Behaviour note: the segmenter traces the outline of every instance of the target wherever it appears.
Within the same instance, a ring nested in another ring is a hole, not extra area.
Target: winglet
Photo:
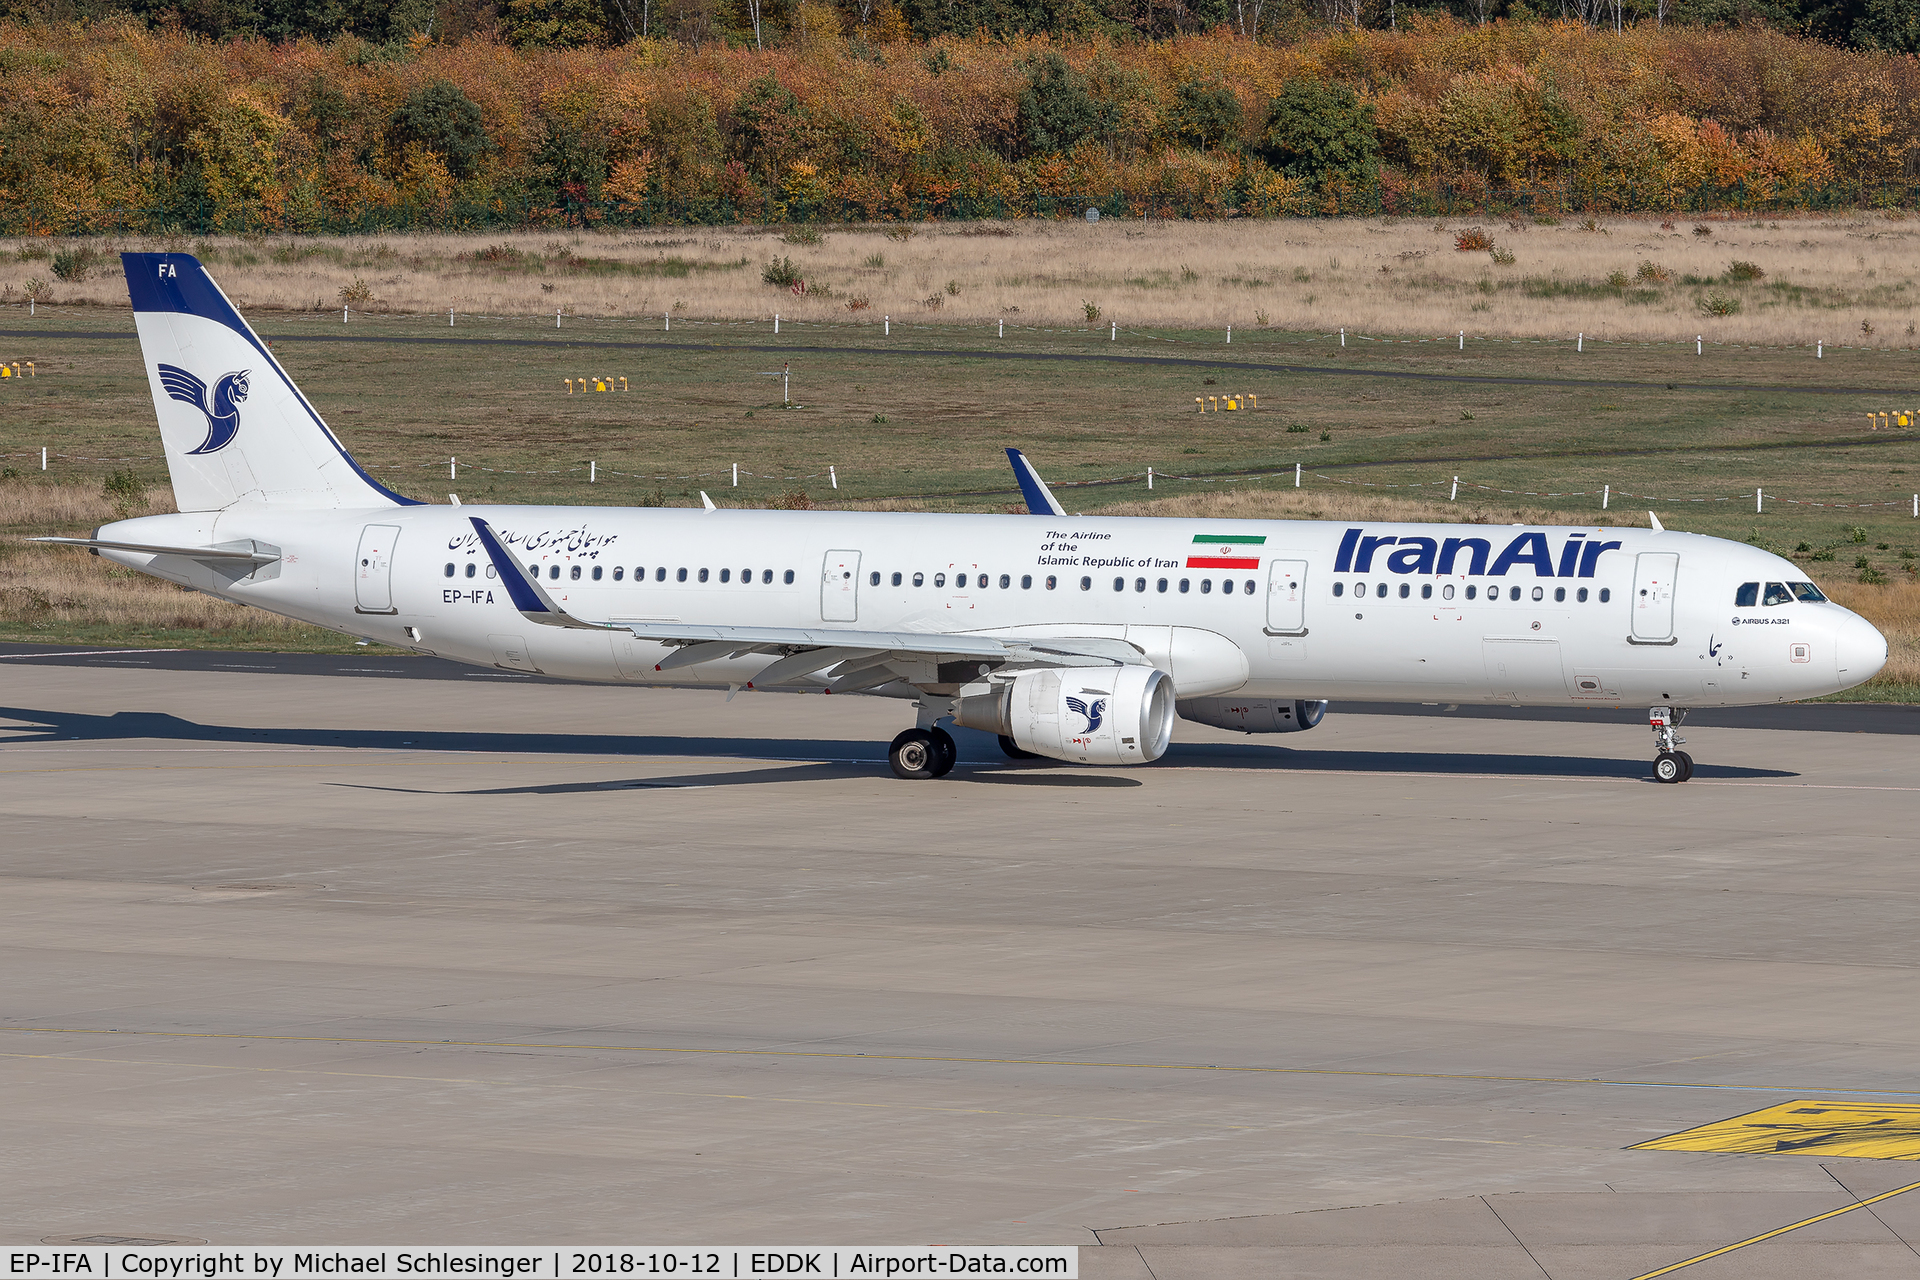
[[[1062,516],[1067,514],[1030,462],[1019,449],[1007,448],[1006,453],[1031,514]]]
[[[1648,511],[1652,529],[1656,534],[1665,532],[1664,527],[1654,512],[1651,510]]]
[[[704,490],[699,492],[702,500],[704,509],[708,511],[713,511],[718,509]]]
[[[542,589],[513,558],[483,517],[468,517],[515,608],[528,620],[539,624],[577,629],[607,629],[601,625],[582,621],[569,614]]]

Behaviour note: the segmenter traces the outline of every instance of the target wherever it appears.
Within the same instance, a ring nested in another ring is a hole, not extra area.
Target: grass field
[[[1914,493],[1920,490],[1920,431],[1866,431],[1866,411],[1920,406],[1914,352],[1861,348],[1811,352],[1618,344],[1584,351],[1538,342],[1357,341],[1273,328],[1225,336],[1191,329],[1120,335],[918,322],[883,336],[867,326],[678,324],[666,334],[656,322],[483,320],[359,316],[263,314],[260,329],[357,457],[393,487],[429,500],[695,505],[703,488],[724,505],[880,505],[913,509],[998,511],[1018,502],[1001,448],[1026,448],[1073,511],[1197,510],[1339,517],[1356,510],[1437,518],[1645,524],[1652,505],[1668,526],[1749,541],[1798,557],[1817,581],[1895,636],[1896,661],[1868,697],[1920,697]],[[60,307],[0,315],[0,358],[35,362],[36,378],[0,380],[0,452],[15,476],[0,481],[0,528],[17,537],[0,567],[0,635],[15,639],[330,647],[351,641],[266,621],[159,584],[97,581],[101,561],[20,548],[17,534],[81,531],[113,515],[99,488],[107,472],[129,467],[165,502],[153,412],[126,310]],[[1256,393],[1259,411],[1197,414],[1195,396]],[[626,378],[628,392],[566,394],[564,378]],[[791,367],[793,405],[782,406],[776,370]]]
[[[1920,219],[1892,211],[1839,216],[1492,220],[1479,225],[1400,219],[955,223],[833,228],[674,228],[645,233],[539,233],[364,239],[267,237],[59,244],[42,239],[0,241],[0,302],[22,302],[34,280],[43,303],[125,305],[113,249],[190,249],[207,262],[243,310],[387,313],[605,317],[707,321],[770,318],[866,325],[893,320],[1053,327],[1113,323],[1129,328],[1268,329],[1517,338],[1585,335],[1599,340],[1839,345],[1912,350],[1920,341]],[[103,255],[82,280],[55,280],[51,256],[65,246]],[[1478,232],[1487,246],[1461,251],[1462,236]]]

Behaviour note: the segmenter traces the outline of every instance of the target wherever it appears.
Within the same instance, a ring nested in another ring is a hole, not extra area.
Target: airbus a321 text
[[[1069,517],[1016,454],[1032,516],[422,504],[389,491],[363,472],[199,262],[185,254],[124,254],[125,270],[179,512],[119,521],[69,543],[166,580],[341,632],[481,666],[612,684],[874,695],[911,703],[917,722],[892,742],[889,762],[902,778],[941,777],[955,762],[948,722],[996,733],[1007,753],[1094,765],[1146,765],[1167,751],[1176,717],[1255,734],[1310,730],[1331,700],[1650,707],[1657,779],[1679,783],[1693,772],[1675,731],[1687,708],[1785,702],[1839,691],[1872,677],[1886,661],[1886,641],[1867,621],[1828,600],[1793,563],[1748,545],[1660,529],[1313,522]]]

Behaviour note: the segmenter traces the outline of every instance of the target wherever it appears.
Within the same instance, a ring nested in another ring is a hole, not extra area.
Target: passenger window
[[[937,588],[946,586],[946,578],[944,573],[935,573],[933,580],[933,585]]]
[[[1422,585],[1421,592],[1421,598],[1424,600],[1431,599],[1433,595],[1433,588],[1432,584],[1428,583]]]
[[[574,565],[570,567],[569,576],[570,580],[578,581],[582,575],[582,566],[578,565]]]
[[[613,580],[617,582],[624,579],[625,570],[623,566],[616,566],[613,571]]]
[[[1056,589],[1057,583],[1057,577],[1054,575],[1048,575],[1045,579],[1044,585],[1047,590],[1052,590]]]
[[[903,577],[900,572],[895,572],[891,574],[890,585],[897,587],[902,585]]]
[[[1243,594],[1250,595],[1255,594],[1256,586],[1255,580],[1249,579],[1244,583],[1243,590]]]
[[[1765,587],[1765,592],[1763,599],[1763,606],[1775,606],[1791,602],[1793,597],[1784,584],[1777,582],[1768,582]]]
[[[720,572],[719,582],[726,583],[731,580],[731,570],[727,568],[723,568]]]
[[[456,565],[452,562],[445,563],[444,576],[448,578],[454,577],[456,572]]]
[[[783,579],[784,583],[790,585],[794,582],[795,574],[793,570],[789,569],[784,572]]]
[[[983,573],[978,575],[976,585],[980,588],[985,588],[989,586],[989,576]]]
[[[603,568],[597,565],[593,567],[591,576],[594,581],[598,581],[602,579],[603,575]]]
[[[1337,598],[1344,594],[1344,583],[1336,581],[1333,585],[1332,590],[1332,594]],[[1210,586],[1210,583],[1203,580],[1202,588],[1204,593]]]
[[[749,585],[753,583],[754,574],[751,569],[746,569],[741,571],[740,580],[743,585]]]
[[[1531,595],[1531,599],[1535,601],[1541,601],[1544,597],[1544,588],[1537,586],[1532,589]]]
[[[1522,592],[1520,587],[1511,587],[1509,593],[1509,599],[1513,601],[1517,601],[1521,599]]]
[[[1758,606],[1760,583],[1756,582],[1748,582],[1737,586],[1735,605],[1742,608]]]
[[[762,570],[762,583],[768,585],[772,584],[773,578],[773,570]]]
[[[676,570],[676,581],[681,582],[687,581],[688,577],[688,570],[683,567]]]
[[[870,572],[870,586],[876,586],[880,585],[881,579],[881,575],[879,571]]]
[[[465,567],[465,577],[472,578],[476,576],[477,568],[477,564],[473,562],[468,562]]]
[[[1826,598],[1816,585],[1810,582],[1789,582],[1788,586],[1793,592],[1798,600],[1804,602],[1824,602]],[[469,577],[473,566],[469,565]]]
[[[1210,594],[1213,588],[1213,585],[1210,579],[1202,579],[1200,585],[1201,594]],[[1334,586],[1334,593],[1337,595],[1341,593],[1342,588],[1341,584],[1337,583]]]
[[[1582,587],[1577,590],[1576,597],[1577,602],[1583,603],[1587,601],[1589,593],[1587,588]]]
[[[912,575],[912,585],[915,587],[920,587],[924,585],[924,577],[923,573],[917,572]]]
[[[1136,578],[1134,589],[1138,592],[1144,593],[1147,587],[1147,580],[1144,578]]]
[[[1445,584],[1442,589],[1442,598],[1446,600],[1453,599],[1455,592],[1455,588],[1453,584]]]
[[[1011,585],[1011,579],[1010,575],[1002,574],[1000,577],[999,585],[1001,589],[1008,589]]]
[[[1125,581],[1123,577],[1115,577],[1113,580],[1113,590],[1116,592],[1123,592],[1125,588]]]
[[[1084,591],[1090,591],[1092,586],[1092,578],[1084,576],[1080,579],[1080,588]]]
[[[1564,602],[1566,598],[1566,589],[1563,587],[1556,587],[1554,597],[1556,603]]]
[[[1409,584],[1403,583],[1399,586],[1398,594],[1400,598],[1405,599],[1409,597],[1411,592],[1411,588]]]
[[[1610,601],[1610,589],[1604,587],[1599,590],[1598,601],[1602,603],[1606,603]]]
[[[1169,580],[1165,578],[1159,578],[1156,585],[1157,592],[1163,594],[1167,592],[1169,588]]]
[[[1179,592],[1183,594],[1189,593],[1190,589],[1190,580],[1184,578],[1179,581],[1178,588]]]
[[[1354,594],[1356,598],[1365,598],[1368,593],[1368,588],[1366,583],[1356,583],[1354,589]],[[1227,590],[1231,590],[1231,585],[1230,583]]]
[[[1021,581],[1021,589],[1026,590],[1030,590],[1032,586],[1032,575],[1023,575]]]
[[[550,580],[557,579],[560,577],[561,569],[557,563],[549,567],[549,572],[548,576]]]
[[[1470,584],[1465,587],[1464,595],[1466,600],[1470,601],[1476,599],[1477,589],[1475,585]]]
[[[703,566],[698,572],[698,580],[703,583],[709,581],[709,570]]]
[[[665,582],[667,575],[667,571],[666,567],[662,566],[655,569],[655,582]],[[684,581],[685,574],[683,569],[680,574],[680,580]]]

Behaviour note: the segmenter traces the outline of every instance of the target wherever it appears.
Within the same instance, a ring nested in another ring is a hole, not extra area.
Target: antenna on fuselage
[[[1648,512],[1652,529],[1656,534],[1665,532],[1664,526],[1662,525],[1657,516],[1651,509]]]

